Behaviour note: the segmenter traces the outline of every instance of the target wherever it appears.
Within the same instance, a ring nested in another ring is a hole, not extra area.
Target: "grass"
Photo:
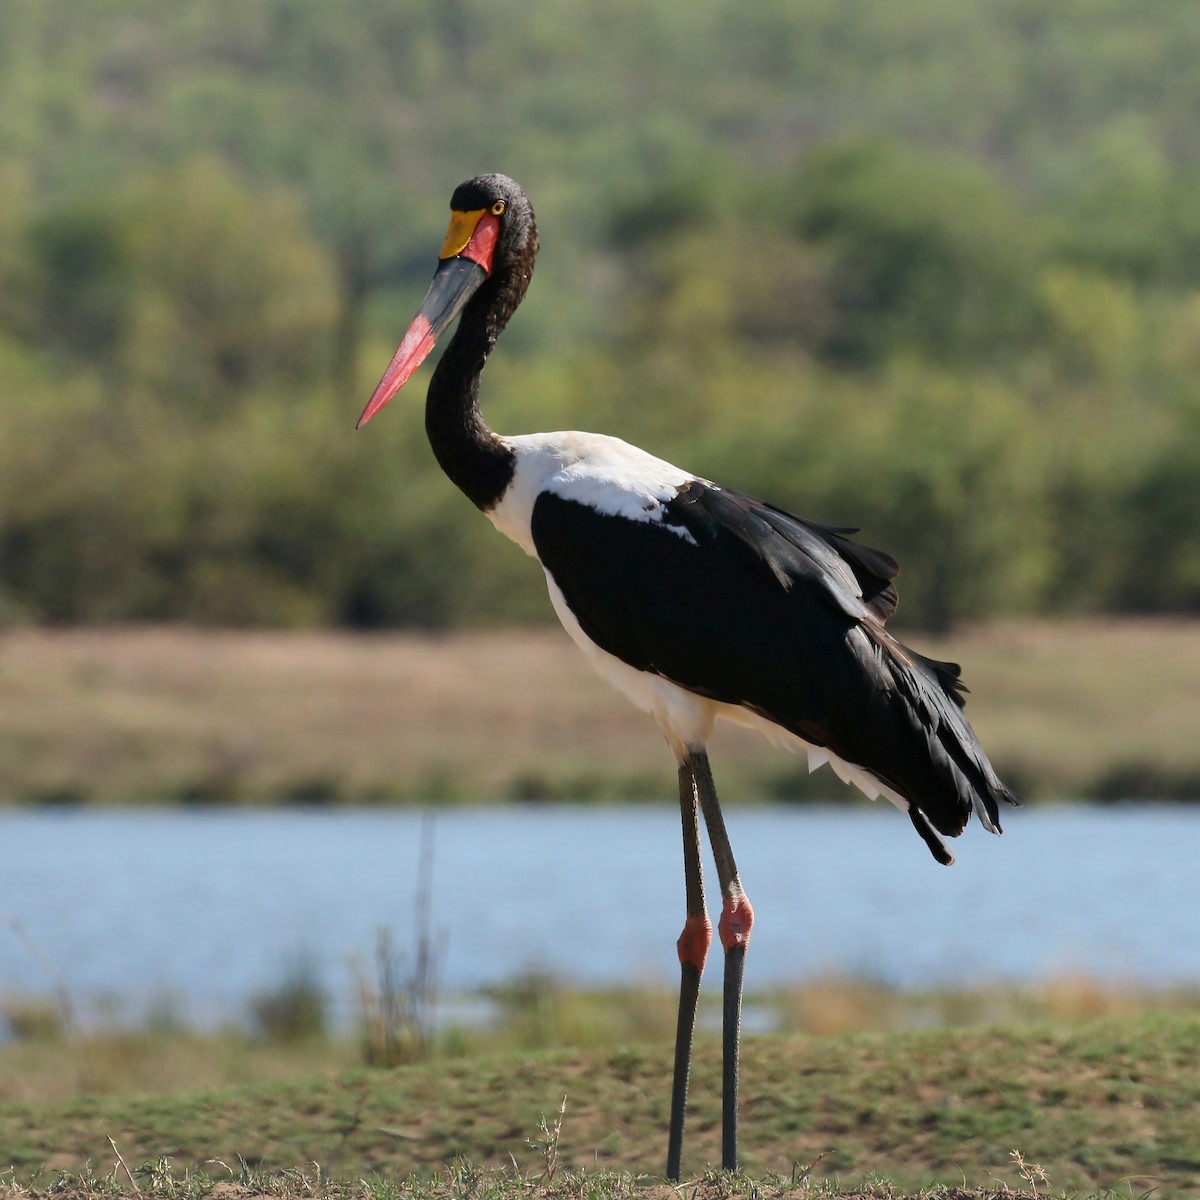
[[[0,799],[30,802],[309,802],[458,801],[514,798],[643,799],[674,796],[674,768],[652,723],[596,677],[560,631],[547,629],[447,635],[200,631],[186,629],[50,630],[12,628],[0,633]],[[913,638],[920,650],[965,663],[972,720],[996,762],[1030,797],[1200,796],[1200,692],[1200,621],[1022,621],[969,629],[950,639]],[[761,798],[837,798],[841,787],[826,770],[809,779],[800,758],[774,751],[752,734],[726,727],[712,748],[724,793]]]
[[[1155,1014],[970,1030],[747,1038],[743,1063],[744,1168],[749,1180],[793,1180],[800,1175],[847,1190],[822,1194],[855,1195],[846,1182],[883,1176],[895,1190],[865,1194],[897,1196],[929,1188],[1017,1188],[1038,1183],[1035,1166],[1061,1191],[1139,1196],[1153,1188],[1168,1197],[1200,1196],[1200,1019],[1196,1014]],[[170,1159],[175,1173],[236,1174],[240,1166],[271,1172],[320,1172],[327,1178],[411,1182],[468,1162],[495,1178],[518,1171],[522,1179],[656,1176],[661,1170],[670,1066],[670,1043],[654,1042],[606,1048],[499,1055],[175,1095],[85,1097],[57,1104],[0,1106],[0,1145],[12,1184],[36,1182],[35,1172],[110,1172],[120,1158],[131,1165]],[[719,1155],[720,1064],[714,1038],[699,1040],[684,1170],[699,1179]],[[480,1186],[461,1186],[454,1196],[481,1196]],[[585,1181],[574,1195],[605,1194]],[[552,1138],[555,1172],[548,1172],[547,1138]]]
[[[121,1159],[107,1175],[90,1170],[62,1175],[50,1186],[14,1185],[8,1193],[0,1181],[0,1196],[25,1199],[54,1196],[60,1200],[92,1200],[99,1197],[139,1196],[152,1200],[191,1200],[268,1197],[284,1200],[637,1200],[772,1200],[822,1200],[1035,1200],[1052,1195],[1046,1187],[1040,1193],[1001,1185],[982,1188],[936,1187],[905,1195],[886,1182],[871,1179],[850,1188],[834,1183],[808,1181],[800,1175],[757,1178],[713,1172],[679,1187],[625,1173],[600,1171],[562,1172],[555,1180],[528,1178],[516,1166],[510,1170],[482,1169],[464,1160],[427,1178],[392,1181],[376,1177],[343,1181],[323,1176],[318,1163],[306,1168],[273,1173],[256,1170],[242,1163],[238,1170],[216,1163],[217,1178],[205,1172],[176,1173],[168,1161],[149,1162],[131,1169]],[[1076,1194],[1071,1200],[1089,1200]]]

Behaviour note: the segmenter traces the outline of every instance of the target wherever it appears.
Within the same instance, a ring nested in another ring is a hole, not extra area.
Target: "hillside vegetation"
[[[356,437],[351,426],[430,273],[453,185],[480,170],[504,169],[528,186],[540,218],[544,253],[532,291],[485,382],[488,412],[499,429],[586,427],[618,434],[698,471],[828,522],[852,525],[903,561],[903,616],[932,629],[1002,613],[1193,612],[1200,601],[1200,208],[1200,8],[1140,1],[824,0],[744,6],[731,1],[449,0],[155,4],[152,0],[45,0],[0,7],[0,621],[68,623],[168,619],[238,625],[452,626],[548,617],[539,576],[477,518],[430,462],[412,397]]]

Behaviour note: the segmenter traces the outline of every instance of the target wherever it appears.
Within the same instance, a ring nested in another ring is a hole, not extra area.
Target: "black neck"
[[[479,508],[487,512],[498,503],[514,476],[515,453],[488,426],[479,407],[480,376],[488,356],[528,286],[532,262],[499,272],[486,282],[464,308],[457,331],[447,347],[431,379],[426,403],[426,431],[436,458],[451,481]]]

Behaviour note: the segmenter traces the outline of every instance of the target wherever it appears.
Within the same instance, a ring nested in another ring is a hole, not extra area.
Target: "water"
[[[277,985],[301,957],[311,962],[343,1014],[353,1009],[355,961],[371,972],[378,930],[387,925],[400,952],[414,946],[421,814],[409,811],[130,810],[0,811],[0,943],[0,994],[47,994],[55,984],[51,969],[85,1008],[104,1001],[133,1019],[163,994],[175,997],[190,1020],[205,1023],[245,1016],[251,995]],[[855,799],[838,808],[729,809],[727,823],[756,919],[748,967],[749,988],[842,971],[903,987],[1029,981],[1068,971],[1141,984],[1200,983],[1200,944],[1194,900],[1200,809],[1155,806],[1030,808],[1007,814],[1005,837],[993,839],[974,824],[954,846],[960,862],[949,870],[935,864],[902,815]],[[501,982],[536,967],[587,984],[676,981],[674,946],[684,915],[678,811],[670,807],[612,808],[553,806],[449,810],[434,819],[431,926],[440,950],[443,991]],[[710,906],[717,885],[708,864]]]

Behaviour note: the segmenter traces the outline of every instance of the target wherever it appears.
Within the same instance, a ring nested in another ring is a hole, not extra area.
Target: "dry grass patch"
[[[1050,1193],[1001,1186],[929,1188],[906,1192],[882,1180],[868,1180],[857,1186],[808,1181],[802,1176],[757,1178],[713,1172],[676,1186],[620,1172],[566,1172],[553,1179],[529,1178],[515,1171],[485,1170],[463,1160],[427,1178],[389,1181],[380,1178],[339,1180],[324,1177],[317,1163],[302,1169],[274,1173],[253,1170],[243,1165],[227,1179],[204,1172],[176,1174],[168,1162],[145,1163],[131,1170],[121,1163],[122,1178],[115,1170],[105,1177],[93,1172],[63,1175],[51,1186],[0,1185],[0,1200],[95,1200],[135,1196],[150,1200],[1046,1200]],[[1073,1192],[1071,1200],[1090,1200]]]
[[[0,634],[0,798],[114,802],[179,800],[352,802],[489,800],[509,798],[672,798],[674,769],[652,722],[601,681],[557,628],[434,635],[125,628],[112,630],[9,629]],[[950,639],[912,638],[923,651],[961,661],[972,690],[969,713],[994,759],[1034,796],[1200,794],[1200,688],[1200,621],[1025,621],[968,629]],[[748,732],[723,727],[713,748],[726,794],[746,797],[815,794],[836,800],[843,790],[827,771],[809,781],[801,759],[772,749]]]

